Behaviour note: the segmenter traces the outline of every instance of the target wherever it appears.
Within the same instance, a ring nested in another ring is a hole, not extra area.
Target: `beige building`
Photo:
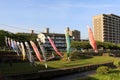
[[[116,43],[120,43],[120,16],[119,16],[112,14],[99,14],[101,15],[97,15],[93,17],[93,22],[94,32],[94,36],[96,41],[109,42]]]

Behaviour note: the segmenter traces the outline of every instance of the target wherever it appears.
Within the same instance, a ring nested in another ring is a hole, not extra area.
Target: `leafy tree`
[[[79,49],[80,47],[80,42],[78,41],[72,41],[71,43],[71,47],[74,48]]]
[[[0,30],[0,46],[2,49],[5,45],[5,36],[11,37],[12,35],[13,37],[13,33],[7,32],[9,31]]]
[[[92,47],[90,45],[89,42],[84,42],[76,41],[72,41],[71,44],[72,49],[73,48],[80,49],[80,48],[87,49]]]
[[[23,33],[19,33],[15,34],[16,36],[16,40],[19,41],[30,41],[31,40],[36,42],[37,35],[35,34]]]
[[[36,41],[37,35],[38,34],[34,34],[24,33],[18,33],[14,34],[10,32],[2,30],[0,30],[0,40],[1,44],[0,42],[0,48],[2,48],[6,46],[5,43],[5,36],[6,36],[15,40],[18,41],[22,42],[23,41],[28,41],[33,40],[31,41],[38,42]]]
[[[120,49],[120,44],[117,44],[109,42],[102,42],[98,41],[96,42],[97,46],[98,49],[102,48],[107,49],[112,49],[110,50],[115,49]],[[90,42],[84,41],[79,42],[81,41],[72,41],[71,46],[72,48],[81,49],[79,48],[87,49],[91,48],[90,44],[88,43]]]
[[[97,48],[100,49],[101,47],[104,48],[104,42],[97,41],[96,44],[97,44]]]

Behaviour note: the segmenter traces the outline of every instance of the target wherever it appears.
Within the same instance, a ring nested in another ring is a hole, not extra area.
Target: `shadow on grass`
[[[73,61],[76,60],[80,59],[78,60],[83,59],[89,59],[94,57],[90,55],[80,54],[79,54],[77,55],[71,56],[71,60]]]
[[[37,72],[41,70],[53,69],[55,68],[53,68],[48,66],[48,68],[46,69],[44,65],[44,63],[41,63],[39,62],[34,65],[33,65],[28,62],[18,62],[16,63],[12,63],[12,67],[9,63],[4,63],[0,64],[0,69],[1,73],[3,73],[5,75],[18,74],[26,74],[33,73]],[[38,63],[39,63],[39,64],[38,65]]]

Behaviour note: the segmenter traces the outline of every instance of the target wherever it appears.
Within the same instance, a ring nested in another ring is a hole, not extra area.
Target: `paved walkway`
[[[75,79],[86,77],[86,76],[95,74],[95,70],[93,70],[91,71],[83,72],[72,74],[60,77],[58,77],[50,80],[77,80]]]

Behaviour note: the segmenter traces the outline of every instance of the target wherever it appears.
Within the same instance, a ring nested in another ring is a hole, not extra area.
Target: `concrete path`
[[[50,80],[76,80],[76,79],[85,77],[89,75],[92,75],[96,73],[95,70],[90,71],[84,72],[83,72],[72,74],[64,76],[58,77]]]

